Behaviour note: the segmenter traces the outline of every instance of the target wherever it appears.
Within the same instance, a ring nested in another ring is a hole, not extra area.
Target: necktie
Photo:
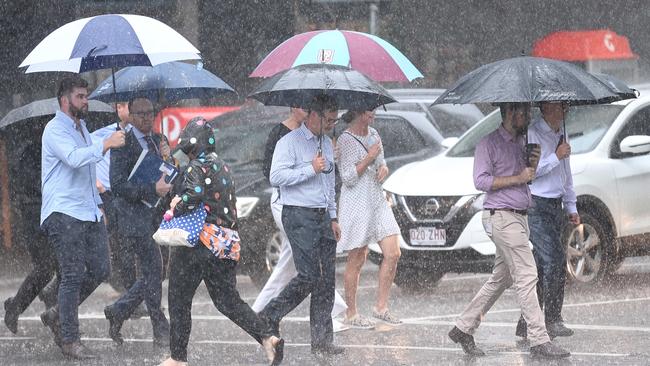
[[[147,135],[143,137],[145,138],[144,139],[147,144],[147,145],[149,152],[152,152],[159,156],[160,156],[160,154],[156,145],[151,136]]]

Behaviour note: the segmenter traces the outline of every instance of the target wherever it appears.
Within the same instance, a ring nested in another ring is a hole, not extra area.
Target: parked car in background
[[[240,226],[240,233],[243,243],[240,270],[249,275],[256,285],[263,286],[278,260],[281,247],[281,238],[272,218],[270,207],[271,188],[267,180],[263,175],[261,166],[266,139],[271,128],[288,117],[288,108],[278,107],[265,107],[260,104],[250,104],[232,112],[224,114],[211,121],[216,128],[217,152],[231,167],[237,187],[237,201]],[[443,141],[454,133],[453,128],[442,130],[440,126],[450,126],[460,119],[468,128],[484,116],[475,106],[457,106],[439,111],[436,107],[432,110],[428,107],[443,91],[438,89],[404,89],[396,92],[388,90],[399,102],[377,109],[373,127],[377,129],[382,138],[386,160],[390,170],[393,171],[407,163],[432,157],[444,150]],[[341,133],[345,127],[340,122],[335,129],[334,134]]]
[[[562,241],[566,244],[568,277],[572,280],[589,284],[616,270],[624,257],[647,253],[650,248],[650,200],[647,189],[650,176],[650,97],[641,97],[635,100],[621,101],[606,105],[572,107],[566,117],[568,140],[572,147],[571,165],[579,212],[583,223],[575,227],[567,225],[563,232]],[[501,124],[501,114],[495,110],[461,137],[453,147],[438,156],[402,167],[385,181],[384,188],[391,200],[394,212],[402,232],[401,246],[402,254],[395,281],[400,286],[415,290],[425,289],[434,285],[447,272],[482,272],[491,270],[495,248],[484,232],[481,222],[481,213],[484,194],[475,189],[472,175],[474,150],[478,141]],[[377,246],[370,246],[371,252],[378,253]]]

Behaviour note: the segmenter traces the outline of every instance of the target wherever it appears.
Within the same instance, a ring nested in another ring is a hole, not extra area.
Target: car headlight
[[[244,218],[250,215],[250,214],[256,205],[260,198],[254,197],[237,197],[236,205],[237,213],[237,218]]]

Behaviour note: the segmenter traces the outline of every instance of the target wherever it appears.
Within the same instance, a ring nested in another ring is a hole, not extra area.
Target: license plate
[[[416,246],[444,246],[446,242],[446,231],[445,229],[430,227],[417,227],[419,228],[410,229],[410,241],[411,245]]]

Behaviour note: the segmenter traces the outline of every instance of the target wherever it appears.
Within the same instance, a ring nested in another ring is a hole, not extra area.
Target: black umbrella
[[[371,110],[381,105],[395,102],[395,100],[383,87],[359,72],[343,66],[326,64],[309,64],[295,67],[278,73],[263,82],[249,97],[259,101],[266,105],[285,106],[303,108],[308,108],[317,95],[326,95],[336,99],[339,109]]]
[[[622,99],[606,85],[587,72],[572,64],[561,61],[535,57],[517,57],[484,65],[464,76],[441,95],[433,104],[453,104],[482,103],[531,102],[535,103],[564,101],[574,105],[579,104],[596,104],[605,103]]]
[[[4,128],[14,123],[32,118],[44,116],[53,116],[59,108],[57,98],[51,98],[47,99],[35,101],[21,107],[12,110],[5,115],[0,122],[0,129]],[[90,100],[88,106],[89,112],[113,112],[113,108],[109,105],[100,101]]]
[[[630,87],[623,81],[613,76],[608,74],[598,73],[590,73],[594,76],[599,80],[605,84],[613,91],[623,99],[633,99],[639,97],[639,91]]]

